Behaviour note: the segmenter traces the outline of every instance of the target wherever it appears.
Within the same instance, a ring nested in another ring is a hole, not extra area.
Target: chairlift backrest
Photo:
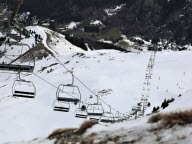
[[[18,54],[16,54],[10,51],[10,55],[9,53],[4,54],[2,57],[3,57],[0,61],[0,70],[3,71],[7,71],[11,72],[9,71],[16,72],[33,72],[35,65],[35,58],[32,51],[28,45],[26,44],[14,44],[18,46],[22,46],[21,49],[21,53],[20,50]],[[24,53],[23,51],[23,46],[27,46],[28,48]],[[8,63],[4,63],[4,61],[1,61],[2,60],[5,60],[6,58],[9,62]],[[24,60],[25,58],[25,62]]]
[[[67,102],[55,100],[53,104],[53,110],[55,111],[68,112],[69,112],[70,108],[70,104]]]

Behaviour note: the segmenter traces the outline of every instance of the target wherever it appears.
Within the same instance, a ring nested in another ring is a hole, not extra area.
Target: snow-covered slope
[[[70,127],[77,127],[83,120],[74,118],[74,113],[77,106],[71,105],[71,111],[68,113],[54,112],[52,109],[53,102],[56,97],[56,87],[60,84],[66,84],[71,82],[71,76],[51,55],[41,60],[36,61],[36,65],[34,73],[21,76],[26,79],[34,82],[37,90],[37,94],[35,99],[31,99],[15,98],[11,97],[12,85],[17,76],[3,73],[0,73],[0,143],[28,140],[38,137],[44,137],[57,128]],[[124,53],[111,50],[81,52],[82,50],[72,45],[64,39],[64,36],[52,36],[53,42],[59,40],[58,46],[54,46],[54,43],[47,44],[47,36],[45,32],[49,33],[52,31],[39,27],[28,27],[38,32],[42,36],[45,47],[57,54],[57,58],[85,84],[106,102],[116,109],[123,113],[129,112],[133,105],[137,104],[140,100],[142,93],[143,84],[150,55],[150,52],[137,54],[133,53]],[[192,51],[178,52],[167,52],[158,52],[153,75],[151,91],[149,99],[151,106],[147,111],[147,114],[151,112],[153,106],[160,106],[164,99],[174,97],[176,101],[170,105],[170,110],[180,109],[184,107],[181,102],[185,101],[187,108],[190,108],[190,91],[192,88],[192,70],[190,62],[192,61]],[[95,97],[90,100],[90,95],[92,95],[82,84],[75,80],[75,84],[79,86],[82,94],[82,100],[86,102],[95,102]],[[22,41],[32,44],[35,40],[31,38],[27,40]],[[103,104],[105,110],[110,110],[107,106]],[[182,97],[178,97],[179,94],[183,94]],[[43,79],[49,82],[49,83],[42,80]],[[108,91],[103,93],[103,90]]]
[[[168,144],[172,143],[179,144],[191,144],[192,140],[191,134],[192,132],[192,126],[191,124],[186,126],[177,126],[170,128],[158,129],[160,124],[159,123],[153,124],[148,123],[148,116],[147,118],[143,118],[138,120],[130,121],[126,123],[116,124],[109,126],[97,125],[92,128],[89,130],[87,132],[84,136],[85,138],[91,134],[95,134],[93,140],[94,138],[94,143],[125,143],[144,144],[157,144],[164,143]]]
[[[46,33],[47,39],[46,38],[47,42],[46,40],[49,49],[50,47],[54,52],[55,53],[60,55],[64,55],[66,53],[71,52],[69,53],[74,52],[83,52],[83,50],[73,45],[65,39],[65,36],[51,30],[46,28],[42,28],[42,30]]]

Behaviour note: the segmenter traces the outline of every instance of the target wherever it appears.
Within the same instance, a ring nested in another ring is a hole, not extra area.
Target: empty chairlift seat
[[[36,94],[36,89],[34,85],[31,81],[17,80],[14,82],[12,89],[13,91],[13,97],[19,97],[30,98],[34,98]]]
[[[119,113],[117,113],[114,117],[115,122],[122,122],[122,119]]]
[[[115,123],[115,119],[114,115],[110,112],[104,112],[103,116],[101,118],[101,122],[106,123]]]
[[[104,113],[104,110],[101,104],[89,104],[87,109],[87,113],[91,121],[92,120],[100,121],[100,120]]]
[[[89,120],[95,121],[99,122],[101,117],[97,117],[91,116]]]
[[[126,121],[130,120],[131,116],[129,114],[125,114],[127,115],[124,115],[124,120]]]
[[[69,112],[70,108],[70,104],[68,102],[55,100],[53,106],[54,111],[68,112]]]
[[[127,121],[129,119],[125,116],[124,116],[120,119],[123,121]]]

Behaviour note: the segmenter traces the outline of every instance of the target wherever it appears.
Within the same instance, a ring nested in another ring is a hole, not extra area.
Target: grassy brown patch
[[[151,116],[148,122],[151,123],[155,123],[159,122],[162,118],[161,114],[156,114],[152,116]]]
[[[92,127],[97,124],[99,123],[95,121],[85,121],[76,132],[76,134],[82,134],[86,132],[86,130]]]
[[[58,129],[52,132],[48,137],[48,139],[61,139],[61,138],[66,136],[67,134],[67,137],[75,138],[82,139],[80,138],[82,134],[86,132],[86,130],[92,127],[93,126],[99,122],[93,121],[85,121],[80,127],[79,129],[75,128],[68,128],[62,129]]]
[[[60,136],[61,134],[66,133],[72,133],[76,130],[78,129],[72,128],[66,128],[64,129],[58,129],[52,132],[48,137],[48,139],[54,139]]]
[[[192,122],[192,110],[186,110],[188,111],[176,112],[169,113],[163,114],[158,114],[151,116],[148,122],[151,123],[156,123],[160,121],[162,122],[161,125],[162,128],[169,127],[169,128],[175,126],[175,125],[179,125],[183,126],[189,124],[191,124]]]

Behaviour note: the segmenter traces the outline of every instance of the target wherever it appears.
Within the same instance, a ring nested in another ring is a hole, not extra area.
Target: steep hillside
[[[145,1],[137,0],[86,0],[65,0],[67,1],[59,0],[54,1],[48,0],[43,1],[35,0],[26,0],[23,5],[20,12],[25,11],[30,11],[33,17],[35,15],[44,19],[47,18],[55,19],[59,24],[63,24],[69,23],[72,21],[78,22],[82,22],[82,25],[86,25],[92,20],[100,20],[109,30],[112,27],[119,28],[119,32],[124,34],[129,37],[139,35],[146,37],[147,39],[156,37],[163,38],[167,38],[175,41],[179,44],[187,43],[191,43],[191,26],[192,16],[190,6],[191,8],[191,1],[187,0],[143,0]],[[13,3],[10,0],[10,7]]]
[[[68,22],[73,21],[80,21],[92,15],[91,13],[94,13],[94,11],[99,11],[99,9],[100,9],[102,13],[102,8],[108,8],[105,6],[112,6],[121,2],[121,0],[64,0],[66,1],[60,0],[53,1],[49,0],[34,0],[32,1],[29,0],[25,1],[21,10],[24,11],[28,11],[32,12],[33,15],[37,15],[41,17],[48,18],[48,17],[51,18],[56,19],[59,21],[64,21]],[[14,5],[14,0],[11,0],[9,3],[11,6]],[[103,5],[104,2],[107,5]]]

